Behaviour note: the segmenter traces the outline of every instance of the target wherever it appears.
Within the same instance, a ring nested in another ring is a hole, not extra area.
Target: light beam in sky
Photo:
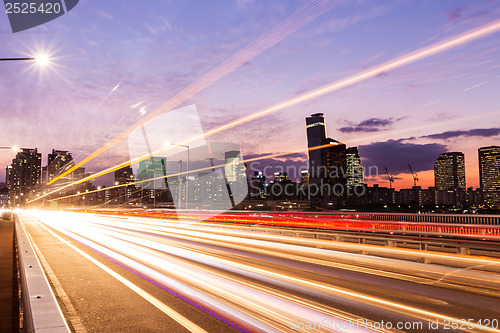
[[[426,58],[433,55],[461,46],[478,39],[500,31],[500,20],[496,20],[472,30],[422,48],[376,66],[374,66],[359,73],[339,80],[295,97],[236,120],[217,127],[197,136],[179,143],[185,145],[189,143],[215,134],[284,109],[338,90],[377,76],[381,74],[401,67]],[[117,170],[128,165],[139,162],[141,158],[131,160],[124,162],[99,172],[73,184],[77,184],[98,177]],[[108,143],[93,153],[69,170],[55,178],[47,184],[52,183],[94,158],[111,147]],[[166,151],[166,148],[152,153],[156,155]],[[113,145],[121,141],[123,137],[116,141],[118,137],[109,142],[114,142]],[[152,155],[147,155],[143,159],[149,158]],[[157,113],[158,109],[149,115]],[[144,123],[139,120],[138,124]],[[135,124],[132,128],[136,128]]]
[[[291,34],[310,22],[333,7],[339,4],[343,0],[331,0],[325,1],[319,0],[315,0],[310,2],[288,18],[237,53],[209,72],[192,84],[183,90],[154,111],[148,114],[131,127],[127,129],[92,153],[74,166],[46,184],[49,185],[85,164],[128,137],[134,131],[164,112],[168,112],[183,102],[200,92],[257,56],[269,48],[275,45]],[[142,116],[146,114],[144,107],[141,111]]]

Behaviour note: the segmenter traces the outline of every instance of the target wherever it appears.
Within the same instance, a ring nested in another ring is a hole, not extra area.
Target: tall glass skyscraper
[[[48,154],[48,160],[47,165],[44,169],[44,173],[42,176],[43,181],[46,182],[50,181],[60,174],[66,171],[75,165],[73,159],[72,154],[67,151],[64,151],[53,149],[51,154]],[[73,176],[74,175],[70,174],[62,178],[65,181],[72,181]]]
[[[437,191],[458,190],[465,190],[466,185],[465,180],[465,163],[464,154],[461,152],[448,152],[440,154],[440,155],[434,165],[435,186]]]
[[[323,113],[317,113],[306,118],[306,127],[308,144],[308,148],[312,148],[317,147],[323,145],[326,138],[325,122],[324,120]],[[322,164],[322,153],[321,149],[314,149],[308,151],[309,157],[309,179],[310,183],[319,183],[320,176],[319,171]]]
[[[483,200],[486,205],[500,206],[500,146],[491,146],[487,147],[483,147],[478,149],[479,159],[480,186],[483,193]]]
[[[309,150],[309,180],[308,184],[311,188],[318,187],[322,189],[319,195],[311,197],[311,201],[317,202],[321,201],[325,204],[342,206],[346,202],[347,198],[345,192],[347,186],[362,186],[364,181],[363,176],[363,170],[357,147],[347,148],[345,144],[336,140],[326,137],[325,121],[322,113],[317,113],[306,118],[306,125],[308,144],[309,149],[323,146],[319,149]],[[343,193],[339,195],[339,191]]]
[[[354,185],[352,186],[360,185],[364,184],[363,169],[361,161],[357,147],[351,147],[347,149],[347,185]]]
[[[333,139],[328,138],[323,141],[323,145],[329,145],[321,149],[322,153],[322,165],[319,170],[322,178],[325,179],[325,182],[333,186],[337,184],[346,185],[347,183],[347,150],[346,145]]]

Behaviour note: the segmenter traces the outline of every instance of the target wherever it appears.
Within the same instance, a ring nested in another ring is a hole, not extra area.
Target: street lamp
[[[50,57],[44,54],[39,54],[33,57],[16,57],[0,58],[0,61],[32,61],[36,62],[39,66],[44,66],[50,63]]]
[[[17,146],[13,146],[9,147],[5,146],[1,146],[3,147],[0,147],[0,149],[11,150],[15,152],[19,152],[19,147]]]
[[[45,65],[49,64],[50,60],[50,59],[47,55],[43,54],[38,54],[34,59],[37,63],[37,64],[41,66],[45,66]]]
[[[186,192],[185,205],[186,209],[188,208],[188,204],[189,186],[189,169],[190,153],[190,149],[189,145],[176,144],[166,141],[165,143],[164,141],[164,146],[177,146],[187,148],[187,161],[186,182]],[[181,194],[181,187],[182,183],[181,181],[181,177],[179,174],[179,196],[178,200],[179,204],[179,208],[181,208],[181,199],[182,201]],[[179,171],[182,173],[182,170]]]
[[[35,61],[38,59],[34,57],[13,57],[11,58],[0,58],[0,61]]]

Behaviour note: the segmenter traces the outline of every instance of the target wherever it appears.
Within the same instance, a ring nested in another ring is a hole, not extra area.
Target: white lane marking
[[[54,236],[88,260],[122,283],[143,298],[167,315],[183,326],[188,330],[194,333],[209,333],[191,321],[150,294],[130,281],[120,275],[81,250],[50,230],[37,220],[36,222],[48,232]]]

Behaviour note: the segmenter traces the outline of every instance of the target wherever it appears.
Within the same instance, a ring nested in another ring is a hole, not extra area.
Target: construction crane
[[[414,186],[417,186],[417,182],[419,179],[418,180],[418,175],[413,173],[413,172],[412,168],[410,164],[408,164],[410,170],[414,181]]]
[[[390,176],[386,167],[384,167],[390,183],[390,188],[392,188],[392,184],[394,183],[394,176]]]

